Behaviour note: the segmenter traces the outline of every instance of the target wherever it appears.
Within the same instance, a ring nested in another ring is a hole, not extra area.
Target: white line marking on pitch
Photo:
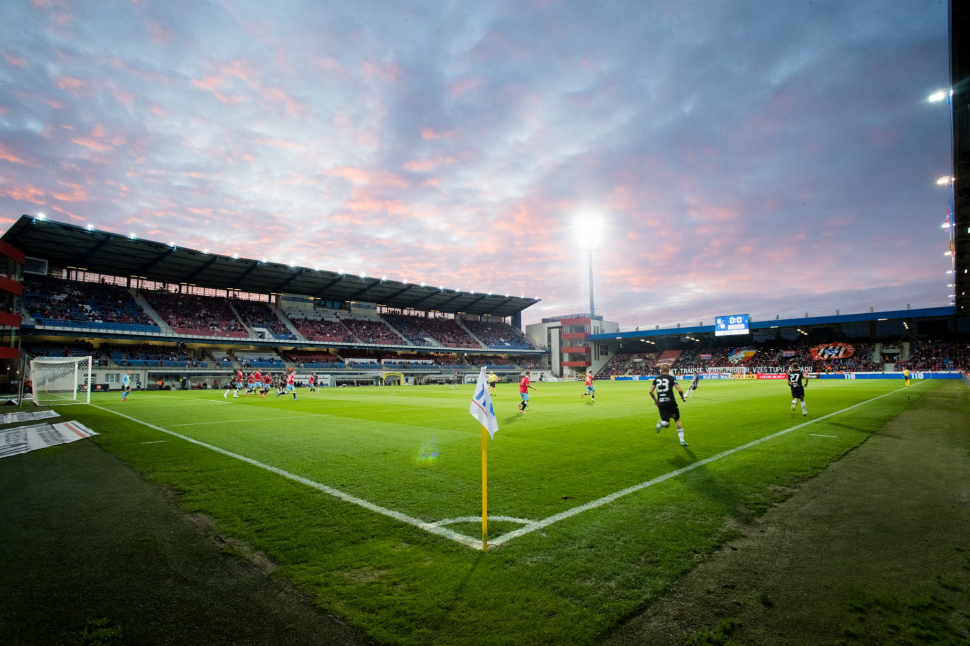
[[[819,437],[835,438],[838,436],[831,435],[813,434],[809,434],[811,435]]]
[[[164,443],[164,441],[149,441],[147,442],[143,442],[140,444],[151,444],[160,443]]]
[[[475,549],[482,550],[482,539],[465,536],[442,527],[440,523],[465,522],[479,522],[482,517],[465,517],[429,523],[386,508],[277,468],[129,416],[114,410],[91,404],[92,407],[109,412],[159,431],[277,474],[328,494],[344,501],[357,505]],[[705,465],[814,423],[859,407],[900,391],[892,391],[846,408],[783,430],[713,456],[631,487],[538,521],[529,521],[525,527],[509,532],[489,541],[491,546],[498,546],[511,540],[587,511],[607,504],[623,497]],[[514,518],[495,516],[495,520],[523,521]]]
[[[419,528],[429,532],[452,540],[476,549],[482,549],[482,542],[480,538],[472,538],[455,532],[446,528],[437,526],[369,502],[341,491],[235,453],[220,448],[154,425],[113,410],[90,404],[94,407],[112,413],[148,427],[245,462],[277,474],[323,492],[337,498]]]

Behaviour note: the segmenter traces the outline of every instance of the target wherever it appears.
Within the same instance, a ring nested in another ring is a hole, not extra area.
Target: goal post
[[[90,404],[92,356],[60,358],[40,357],[30,360],[30,376],[34,403],[39,406],[53,406],[71,404]]]

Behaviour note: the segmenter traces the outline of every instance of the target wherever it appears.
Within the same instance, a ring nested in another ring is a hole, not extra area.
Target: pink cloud
[[[450,94],[454,97],[459,97],[467,93],[475,90],[484,85],[484,82],[480,79],[468,78],[464,78],[447,85]]]
[[[424,127],[421,132],[423,138],[428,140],[445,139],[452,139],[455,135],[455,131],[448,131],[436,130],[430,127]]]
[[[0,196],[9,197],[18,200],[25,201],[37,204],[43,204],[47,203],[43,200],[44,194],[41,190],[37,189],[30,185],[25,185],[6,189],[0,189]]]
[[[72,93],[73,94],[78,95],[80,90],[85,86],[85,81],[71,77],[61,76],[62,77],[57,77],[55,81],[58,88]]]
[[[5,54],[5,58],[10,65],[21,68],[25,67],[25,63],[24,59],[8,54]]]
[[[7,161],[13,163],[27,165],[34,165],[11,151],[0,142],[0,160]]]
[[[53,197],[58,200],[68,202],[77,202],[86,201],[89,199],[86,192],[80,185],[63,182],[58,182],[58,183],[71,189],[70,192],[60,193],[54,193]]]
[[[443,163],[451,163],[455,160],[449,157],[440,157],[435,159],[417,160],[409,162],[404,165],[405,169],[414,172],[424,172],[432,169]]]

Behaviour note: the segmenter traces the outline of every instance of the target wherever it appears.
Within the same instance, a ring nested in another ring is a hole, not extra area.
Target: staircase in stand
[[[273,307],[272,309],[282,323],[287,327],[294,338],[299,341],[306,341],[306,339],[298,330],[288,318],[282,310]]]
[[[481,345],[482,349],[489,349],[489,346],[483,342],[474,334],[471,331],[468,327],[466,327],[462,321],[458,321],[460,327],[474,340]]]
[[[159,327],[164,335],[174,335],[176,334],[172,327],[158,314],[141,294],[135,289],[130,290],[130,292],[136,302],[142,309]]]

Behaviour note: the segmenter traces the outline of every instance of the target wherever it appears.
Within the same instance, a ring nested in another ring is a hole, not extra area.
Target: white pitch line
[[[120,416],[153,429],[173,436],[263,469],[313,488],[344,501],[354,504],[375,512],[476,549],[482,549],[482,541],[478,538],[472,538],[435,525],[380,506],[338,490],[252,459],[220,448],[154,425],[113,410],[90,404],[94,407]]]
[[[810,434],[810,435],[820,437],[835,438],[838,436],[830,435],[814,434]]]
[[[562,512],[500,536],[490,541],[490,545],[497,546],[510,540],[549,526],[554,523],[577,515],[585,511],[602,506],[624,496],[641,490],[738,452],[833,416],[840,414],[879,399],[900,392],[895,390],[846,408],[775,433],[723,452],[709,458],[703,459],[688,466],[665,474],[640,484],[632,486],[604,497]]]
[[[164,443],[164,441],[149,441],[147,442],[143,442],[140,444],[151,444],[160,443]]]

